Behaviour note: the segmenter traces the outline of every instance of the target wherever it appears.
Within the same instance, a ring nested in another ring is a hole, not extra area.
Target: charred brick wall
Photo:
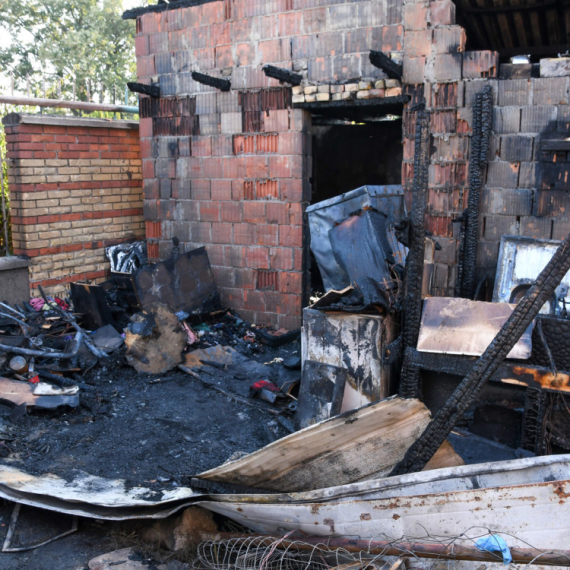
[[[7,145],[14,254],[30,256],[30,283],[33,290],[41,284],[52,294],[63,294],[67,283],[83,280],[99,280],[105,277],[109,267],[104,251],[104,247],[131,239],[144,237],[145,231],[142,213],[142,181],[138,129],[136,122],[10,114],[3,119]]]
[[[265,76],[261,67],[266,63],[302,74],[305,85],[337,84],[360,78],[381,79],[386,76],[368,62],[369,49],[402,52],[402,1],[370,0],[351,2],[328,0],[221,0],[194,6],[138,16],[136,45],[139,81],[160,83],[161,99],[141,98],[141,147],[143,162],[145,218],[153,231],[148,233],[151,256],[162,259],[170,253],[170,239],[176,235],[187,248],[206,246],[224,302],[251,321],[292,329],[300,325],[302,304],[306,298],[305,230],[304,211],[311,198],[311,165],[310,114],[293,106],[291,88]],[[193,81],[192,70],[232,81],[230,92],[221,92]]]
[[[560,164],[568,159],[566,149],[557,150],[554,143],[545,151],[543,141],[568,137],[569,121],[568,103],[569,77],[500,80],[498,53],[489,51],[465,52],[465,31],[455,24],[455,7],[451,1],[406,1],[404,11],[404,91],[413,96],[404,114],[403,140],[404,146],[403,180],[410,204],[416,115],[411,108],[415,103],[424,103],[431,112],[431,149],[427,226],[443,248],[436,252],[432,294],[453,296],[457,277],[459,224],[452,222],[466,209],[469,193],[469,158],[473,121],[473,103],[475,95],[488,85],[492,86],[494,105],[492,133],[479,214],[479,246],[477,258],[478,278],[488,277],[494,280],[501,236],[506,234],[546,238],[563,239],[570,229],[569,215],[570,197],[564,190],[566,169]]]

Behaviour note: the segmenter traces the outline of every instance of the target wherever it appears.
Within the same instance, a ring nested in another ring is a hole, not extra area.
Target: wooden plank
[[[243,458],[198,475],[202,479],[283,492],[304,491],[345,484],[385,476],[404,454],[430,421],[430,413],[423,403],[418,400],[395,397],[325,421],[293,434]],[[439,467],[441,461],[445,466],[462,464],[462,460],[446,446],[431,467]]]

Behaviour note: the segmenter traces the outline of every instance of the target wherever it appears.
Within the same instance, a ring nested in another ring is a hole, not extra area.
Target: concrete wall
[[[3,119],[6,134],[11,200],[11,214],[14,254],[30,256],[30,282],[32,290],[41,284],[51,293],[64,293],[67,283],[82,280],[100,280],[106,276],[109,266],[103,249],[107,246],[135,238],[144,238],[145,232],[142,210],[141,165],[137,122],[11,114]]]

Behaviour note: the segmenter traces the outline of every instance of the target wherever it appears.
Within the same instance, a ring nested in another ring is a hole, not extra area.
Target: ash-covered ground
[[[279,362],[263,366],[277,357],[288,358],[299,354],[300,346],[297,341],[278,349],[260,347],[253,352],[249,346],[234,342],[237,349],[248,354],[240,363],[222,368],[207,364],[197,371],[203,381],[178,369],[156,376],[139,374],[127,364],[122,349],[103,361],[84,376],[85,383],[91,388],[90,393],[82,392],[80,408],[51,411],[30,410],[20,418],[9,406],[0,405],[0,449],[2,461],[32,474],[53,473],[68,480],[73,479],[79,471],[111,479],[125,479],[129,486],[143,486],[158,490],[188,485],[191,476],[224,463],[236,452],[250,453],[289,433],[274,416],[258,408],[271,408],[270,404],[256,400],[249,400],[256,408],[234,401],[205,384],[213,384],[227,392],[248,399],[250,384],[261,379],[272,380],[279,385],[285,380],[300,377],[300,372],[288,370]]]

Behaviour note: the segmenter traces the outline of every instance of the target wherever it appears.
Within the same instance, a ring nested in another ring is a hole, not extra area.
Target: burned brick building
[[[493,282],[502,234],[561,239],[568,233],[567,152],[569,76],[542,77],[537,61],[567,49],[566,17],[549,4],[487,2],[485,8],[467,0],[365,0],[349,2],[334,0],[180,0],[126,13],[125,17],[136,18],[136,47],[139,82],[160,86],[160,98],[140,96],[140,128],[145,217],[151,258],[168,257],[174,235],[189,249],[205,244],[224,302],[254,322],[296,329],[310,289],[309,234],[304,211],[310,205],[364,185],[401,184],[411,206],[416,115],[422,104],[430,111],[430,144],[426,225],[441,247],[436,251],[430,294],[454,296],[461,265],[475,263],[461,254],[461,214],[468,207],[475,96],[490,85],[492,94],[492,129],[478,202],[476,282]],[[387,54],[393,63],[386,70],[371,63],[370,50]],[[512,55],[533,53],[530,63],[518,66],[507,63]]]

